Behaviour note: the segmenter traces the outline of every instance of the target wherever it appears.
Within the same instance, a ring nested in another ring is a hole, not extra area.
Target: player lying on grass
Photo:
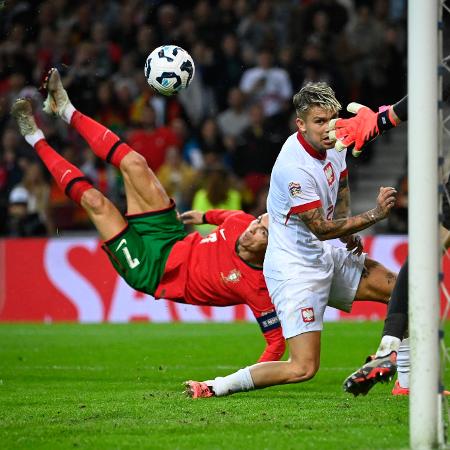
[[[125,218],[112,203],[92,185],[80,170],[62,158],[47,142],[41,130],[37,128],[29,100],[18,99],[12,107],[12,112],[26,141],[33,146],[61,189],[73,200],[84,208],[104,241],[103,247],[117,272],[135,289],[155,296],[178,302],[199,305],[225,306],[244,304],[249,306],[260,326],[267,344],[258,361],[279,360],[284,353],[285,343],[278,319],[268,293],[262,271],[263,260],[267,245],[268,232],[267,213],[257,218],[240,211],[211,210],[203,214],[196,211],[186,212],[180,216],[185,223],[209,223],[218,225],[217,229],[205,238],[196,232],[187,234],[182,223],[178,220],[175,206],[142,156],[133,150],[108,129],[74,109],[62,84],[58,71],[52,69],[46,83],[48,94],[44,110],[60,117],[82,135],[97,156],[119,168],[123,176],[127,203],[127,213]]]
[[[385,218],[395,203],[396,191],[392,187],[381,188],[374,208],[362,214],[350,217],[350,194],[344,152],[337,152],[328,137],[328,124],[331,118],[337,117],[340,106],[331,88],[324,83],[311,83],[302,88],[293,98],[297,116],[296,121],[298,132],[290,136],[283,146],[272,171],[268,198],[269,226],[269,241],[264,263],[265,279],[289,346],[289,361],[260,363],[240,370],[230,375],[201,382],[186,381],[186,391],[192,398],[219,396],[282,384],[303,382],[312,378],[320,367],[320,344],[324,310],[327,304],[349,312],[355,299],[388,302],[396,276],[380,264],[366,257],[359,237],[354,234]],[[346,248],[337,248],[324,241],[339,238],[346,243]]]
[[[408,262],[406,261],[400,271],[390,301],[380,344],[375,355],[367,358],[366,364],[349,376],[344,382],[344,390],[355,395],[366,395],[377,382],[386,382],[392,380],[398,368],[398,378],[392,391],[392,395],[409,395],[409,370],[410,366],[409,353],[408,322]],[[358,156],[363,149],[364,145],[386,131],[407,120],[407,96],[394,105],[380,107],[379,112],[375,113],[368,108],[357,103],[352,103],[346,108],[357,116],[347,119],[338,119],[330,122],[329,138],[336,141],[336,148],[342,149],[348,147],[354,146],[353,151],[354,156]],[[450,208],[448,197],[450,190],[450,177],[448,178],[442,202],[443,224],[441,228],[441,240],[444,250],[450,246],[449,232],[450,224]],[[448,391],[443,392],[448,395]]]

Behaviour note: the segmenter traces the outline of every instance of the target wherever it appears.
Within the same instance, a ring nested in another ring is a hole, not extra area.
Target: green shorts
[[[182,223],[178,220],[174,205],[167,209],[140,214],[127,217],[129,225],[120,233],[103,244],[103,248],[107,253],[115,269],[130,286],[137,290],[153,295],[163,274],[166,262],[174,244],[185,238],[187,234]]]

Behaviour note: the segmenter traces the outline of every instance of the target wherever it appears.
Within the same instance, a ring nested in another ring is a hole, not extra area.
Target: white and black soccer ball
[[[188,52],[180,47],[175,45],[165,45],[157,48],[150,53],[146,61],[144,71],[148,84],[154,89],[163,95],[170,96],[189,86],[195,74],[195,66],[192,58]]]

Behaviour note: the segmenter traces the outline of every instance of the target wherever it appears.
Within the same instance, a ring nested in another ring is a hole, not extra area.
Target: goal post
[[[442,440],[438,435],[439,426],[441,419],[438,406],[439,376],[439,257],[440,253],[439,249],[438,188],[439,183],[438,170],[438,131],[439,127],[438,112],[438,1],[410,0],[408,4],[408,138],[409,222],[409,322],[411,353],[410,396],[410,445],[412,449],[435,449]]]

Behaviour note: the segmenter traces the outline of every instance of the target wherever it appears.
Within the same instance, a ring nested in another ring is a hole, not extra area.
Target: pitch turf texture
[[[382,323],[327,323],[323,334],[321,369],[312,381],[298,385],[282,386],[221,398],[191,400],[182,395],[182,382],[187,379],[203,379],[217,375],[225,375],[253,362],[262,351],[263,341],[255,324],[161,324],[135,323],[123,325],[90,325],[68,324],[39,325],[7,324],[0,325],[0,449],[62,449],[66,448],[145,449],[396,449],[408,447],[408,398],[390,396],[391,385],[378,385],[365,397],[355,398],[341,391],[342,382],[377,345]]]

